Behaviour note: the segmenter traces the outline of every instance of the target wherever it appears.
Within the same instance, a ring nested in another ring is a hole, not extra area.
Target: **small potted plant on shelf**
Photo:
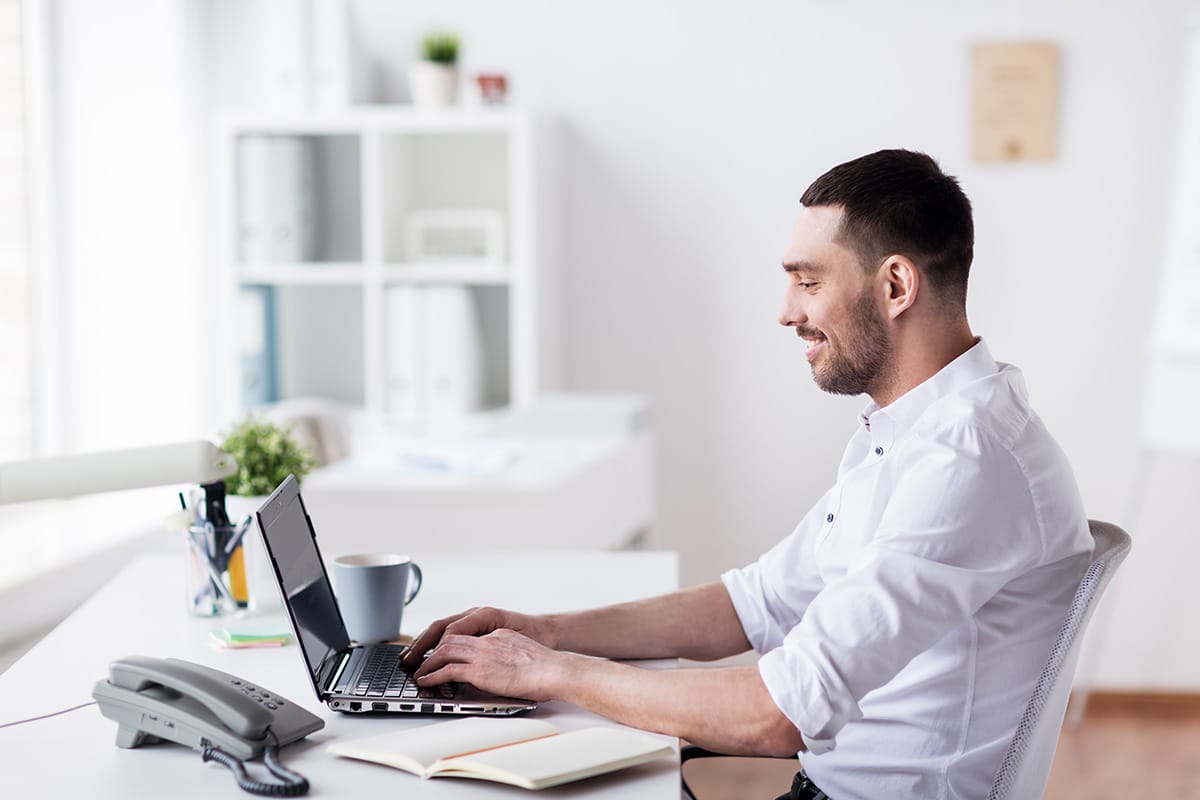
[[[459,51],[459,37],[452,33],[436,31],[424,36],[421,42],[422,59],[411,66],[409,74],[410,88],[414,105],[420,107],[443,107],[453,105],[456,101],[458,82],[457,64]]]

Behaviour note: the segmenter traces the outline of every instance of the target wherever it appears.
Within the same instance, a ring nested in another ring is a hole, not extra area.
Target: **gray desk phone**
[[[324,721],[291,701],[254,684],[215,669],[178,659],[133,656],[111,663],[108,678],[97,682],[92,693],[103,716],[118,722],[117,747],[133,748],[167,739],[202,751],[204,761],[215,760],[231,769],[243,790],[269,796],[293,796],[307,792],[307,781],[276,761],[277,748],[298,740],[324,727]],[[268,770],[285,783],[266,783],[250,779],[241,761],[263,755]]]

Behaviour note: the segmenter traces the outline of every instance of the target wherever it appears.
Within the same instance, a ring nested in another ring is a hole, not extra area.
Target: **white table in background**
[[[487,782],[452,779],[421,780],[403,771],[331,756],[324,748],[329,743],[440,721],[432,716],[341,716],[316,701],[297,647],[224,651],[208,643],[208,631],[221,626],[221,620],[190,618],[184,610],[182,561],[171,557],[153,556],[132,563],[0,677],[0,724],[40,715],[90,701],[93,683],[107,674],[107,663],[130,654],[175,657],[206,664],[242,677],[301,704],[327,721],[324,729],[281,751],[283,761],[310,779],[313,797],[436,798],[450,800],[490,797],[535,798],[525,790]],[[113,745],[117,726],[91,706],[54,717],[0,730],[0,798],[45,798],[246,797],[225,768],[201,762],[199,752],[171,743],[123,751]],[[627,552],[497,555],[415,554],[424,571],[425,587],[406,611],[404,631],[415,632],[432,619],[478,604],[500,605],[532,612],[588,607],[671,591],[677,586],[677,558],[673,553]],[[679,798],[678,759],[666,758],[634,768],[537,793],[538,798],[624,798],[628,800]],[[551,701],[532,713],[563,730],[614,723],[565,703]],[[260,762],[253,762],[254,773],[266,775]]]

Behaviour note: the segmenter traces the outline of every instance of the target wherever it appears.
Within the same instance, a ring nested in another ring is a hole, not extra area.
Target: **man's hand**
[[[499,628],[483,635],[444,633],[435,649],[414,674],[420,686],[432,686],[452,681],[464,682],[490,693],[539,701],[551,699],[568,679],[574,662],[592,659],[574,654],[555,651],[518,632],[505,628]]]
[[[418,664],[425,653],[438,645],[448,636],[479,637],[503,629],[517,632],[548,648],[555,648],[556,644],[551,625],[547,619],[489,607],[476,607],[465,612],[437,620],[418,636],[403,657],[402,663],[411,666]]]

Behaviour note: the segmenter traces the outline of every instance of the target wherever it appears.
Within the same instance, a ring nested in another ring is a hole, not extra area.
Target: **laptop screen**
[[[335,655],[351,645],[315,540],[315,534],[299,494],[298,484],[293,476],[289,476],[259,509],[257,515],[260,529],[300,645],[317,692],[319,696],[337,662]]]

